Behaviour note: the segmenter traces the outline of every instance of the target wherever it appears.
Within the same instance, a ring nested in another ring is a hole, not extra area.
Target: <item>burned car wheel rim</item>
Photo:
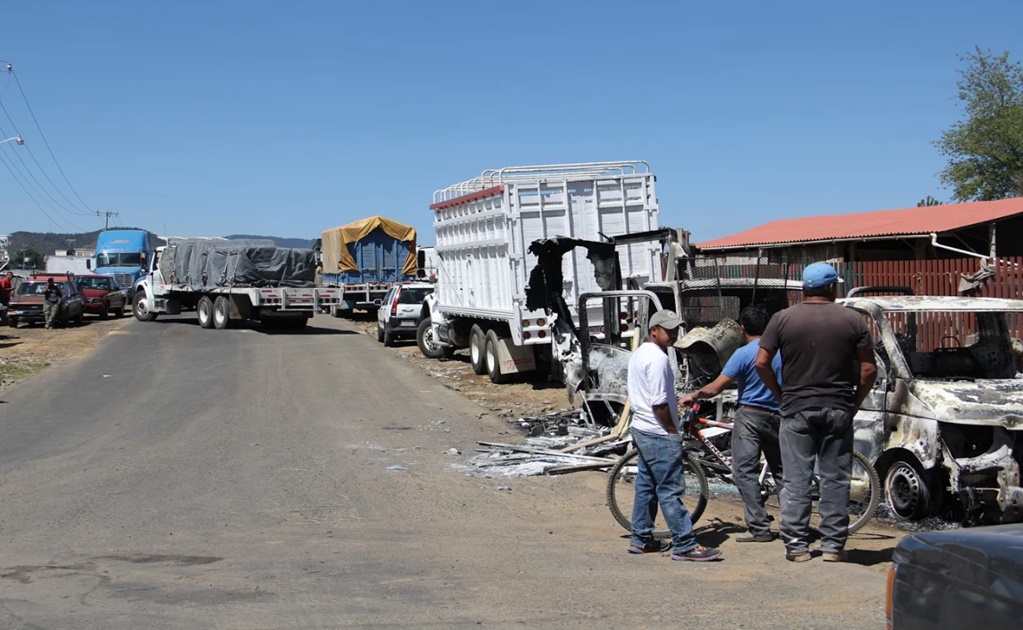
[[[895,462],[890,468],[886,476],[886,492],[891,509],[899,516],[907,518],[919,518],[925,514],[929,506],[929,491],[926,483],[915,466],[908,462],[899,460]]]

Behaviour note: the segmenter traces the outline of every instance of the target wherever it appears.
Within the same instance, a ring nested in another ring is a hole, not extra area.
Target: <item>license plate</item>
[[[414,327],[416,326],[416,322],[412,321],[403,321],[399,322],[399,327]]]

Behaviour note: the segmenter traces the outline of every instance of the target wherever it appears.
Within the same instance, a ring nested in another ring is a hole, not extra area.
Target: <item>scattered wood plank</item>
[[[610,462],[613,464],[616,460],[605,458],[600,458],[569,453],[562,452],[557,450],[537,448],[523,445],[518,445],[480,441],[478,444],[485,446],[515,451],[555,457],[565,457],[575,459],[582,461],[601,462]]]
[[[607,462],[595,462],[573,465],[554,466],[545,470],[546,474],[556,475],[580,471],[604,469],[612,467],[616,463],[612,460]]]

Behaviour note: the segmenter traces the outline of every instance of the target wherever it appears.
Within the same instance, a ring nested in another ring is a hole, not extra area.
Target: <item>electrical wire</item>
[[[71,191],[87,210],[94,212],[85,202],[71,183],[60,165],[49,144],[33,111],[21,84],[18,76],[12,67],[11,66],[9,72],[14,78],[17,86],[39,133],[50,155]]]
[[[62,228],[67,227],[62,224],[61,220],[50,215],[28,189],[19,177],[11,167],[6,156],[0,153],[0,160],[8,170],[12,177],[18,184],[29,198],[38,208],[53,224]],[[72,227],[81,232],[81,228],[68,220],[68,222]],[[70,230],[63,230],[66,232],[70,232]]]
[[[12,146],[10,150],[24,168],[22,175],[27,174],[35,183],[35,190],[41,194],[49,198],[52,203],[49,208],[54,211],[61,210],[72,216],[91,216],[91,213],[86,213],[76,208],[73,212],[64,206],[46,190],[46,189],[22,158],[19,150]],[[7,137],[7,132],[0,126],[0,135]]]
[[[33,153],[29,144],[24,144],[24,148],[28,153],[40,171],[53,188],[74,210],[69,210],[54,199],[55,203],[67,212],[81,216],[90,216],[94,213],[85,211],[77,207],[73,201],[68,198],[54,182]],[[0,108],[3,112],[12,126],[17,136],[23,137],[15,122],[8,112],[1,99],[0,102]],[[7,136],[7,133],[0,128],[2,135]],[[24,162],[19,155],[18,159],[24,164]],[[18,150],[14,153],[18,154]]]

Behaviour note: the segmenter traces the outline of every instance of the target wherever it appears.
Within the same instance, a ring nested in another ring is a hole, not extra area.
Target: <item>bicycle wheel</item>
[[[881,494],[880,481],[876,471],[867,458],[855,450],[852,454],[852,461],[850,482],[849,513],[849,534],[854,533],[863,527],[873,516],[878,506]],[[818,508],[818,491],[815,479],[814,490],[814,498],[811,517],[811,528],[817,529],[820,518]]]
[[[606,491],[607,504],[616,521],[627,530],[631,531],[631,520],[635,490],[635,480],[638,468],[637,464],[638,450],[632,449],[621,458],[612,469],[608,479]],[[707,479],[703,469],[692,453],[686,455],[686,464],[684,468],[685,490],[682,501],[689,511],[693,524],[697,522],[706,507],[709,490]],[[657,538],[668,538],[671,534],[659,510],[655,520],[653,536]]]

